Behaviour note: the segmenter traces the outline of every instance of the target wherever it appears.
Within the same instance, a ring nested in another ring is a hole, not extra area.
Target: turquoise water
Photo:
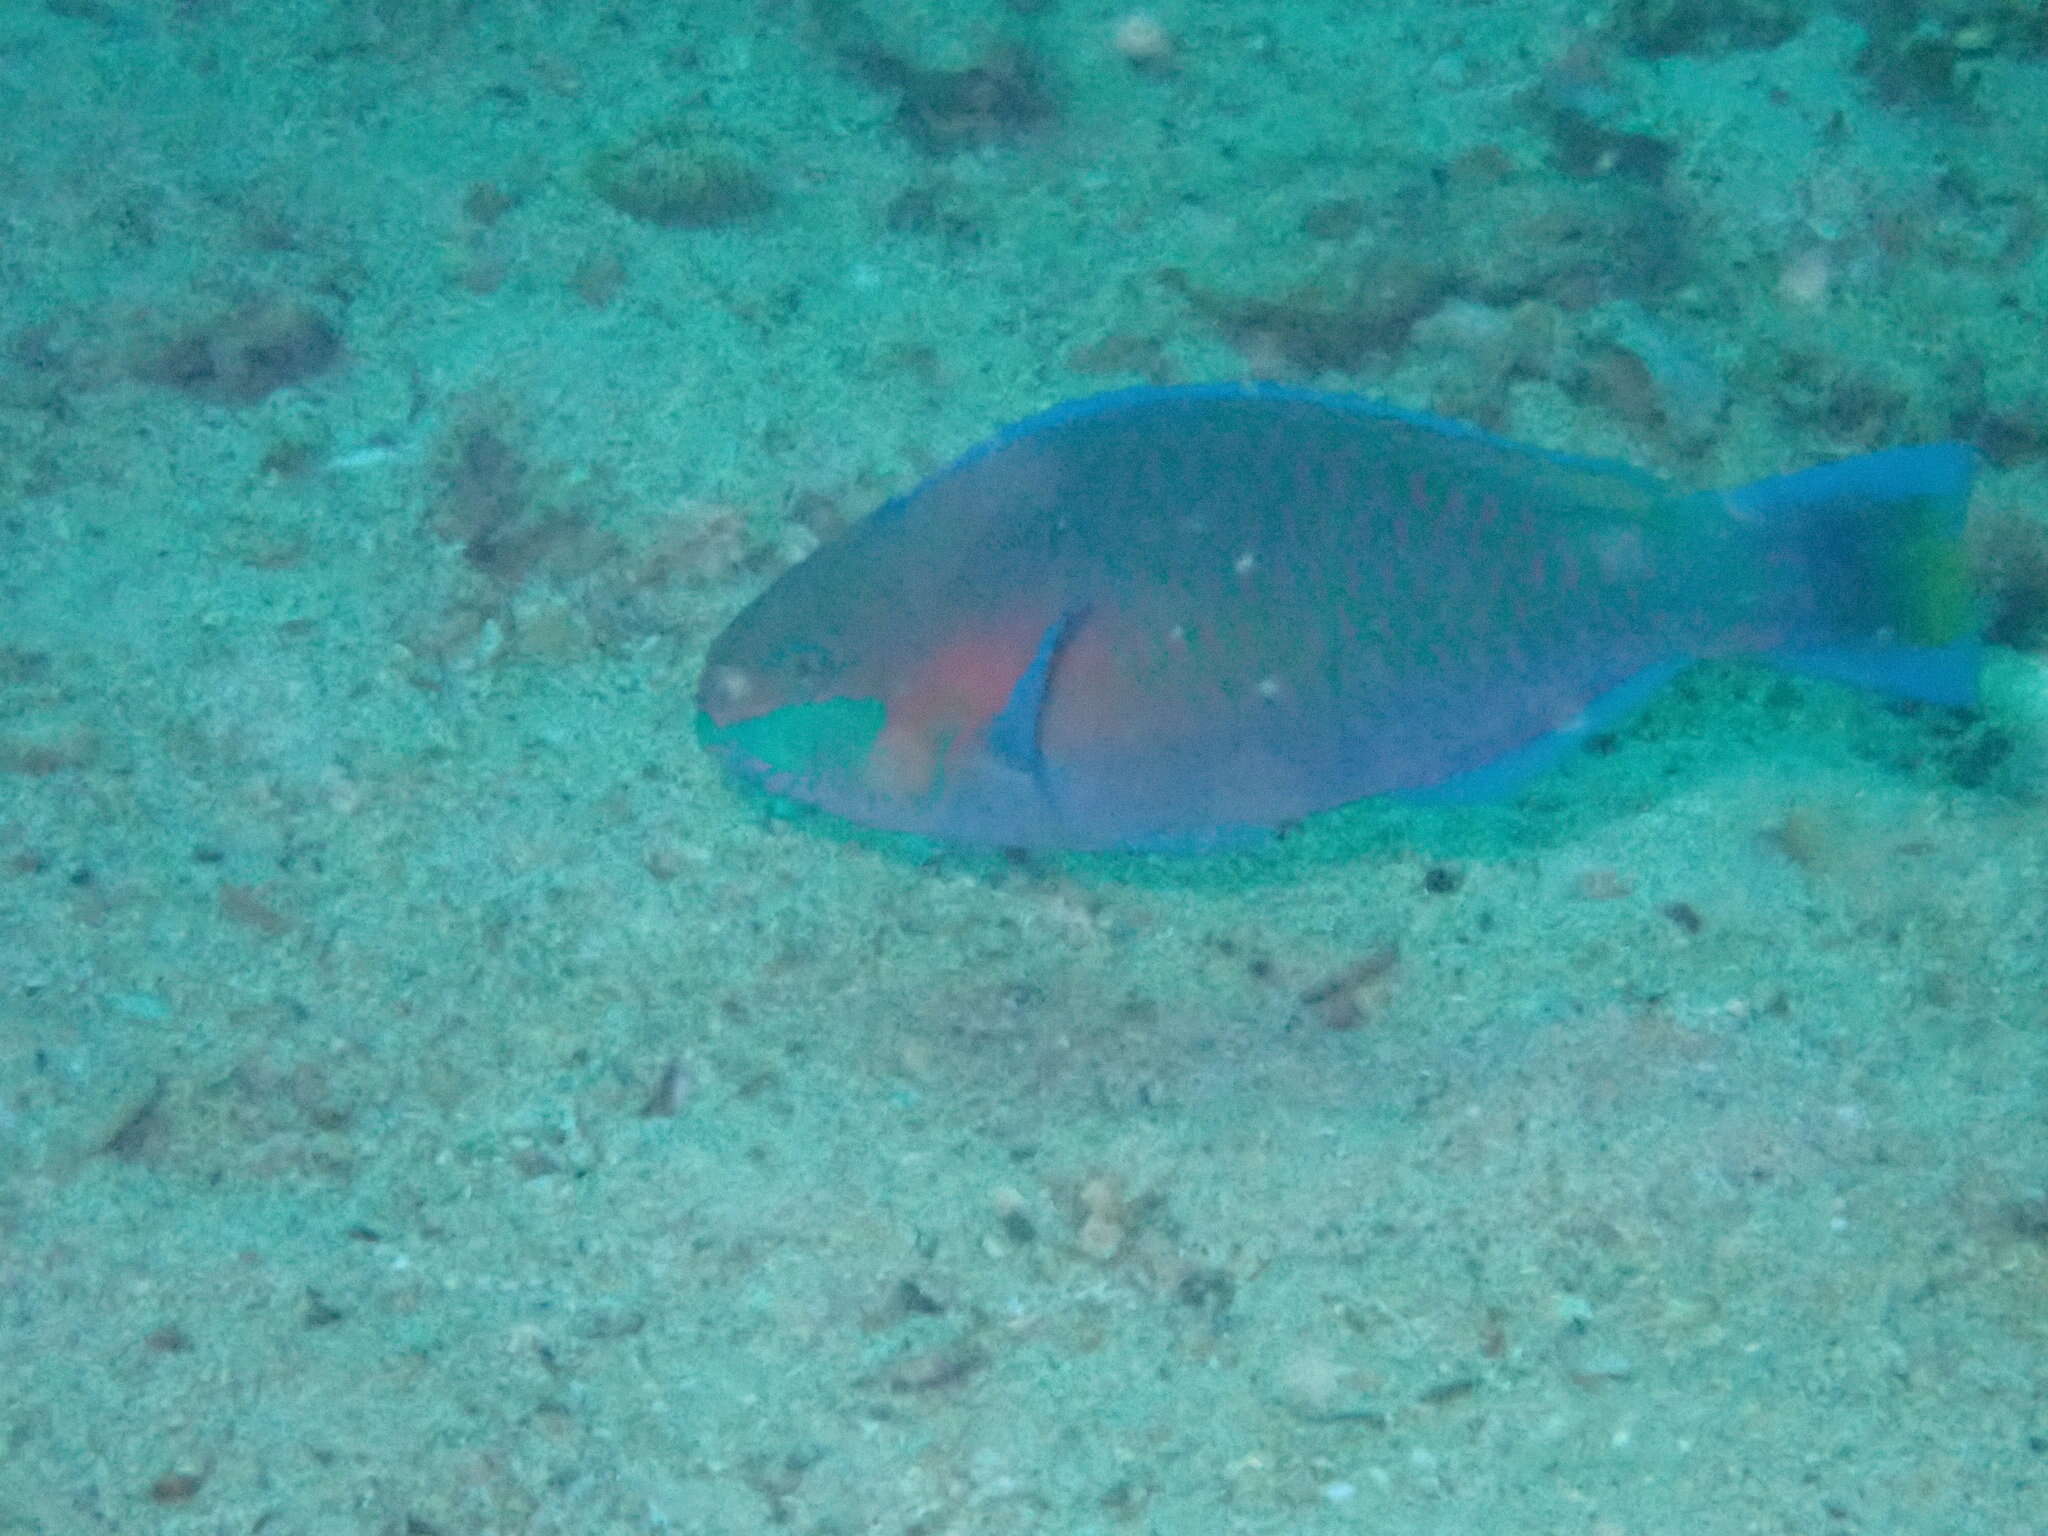
[[[2036,8],[1976,3],[1156,6],[1146,27],[1112,4],[66,3],[0,12],[0,1050],[0,1536],[68,1532],[1541,1533],[2048,1531],[2047,661],[2043,655],[2048,44]],[[1893,443],[1959,434],[1987,452],[1974,511],[1994,635],[1982,710],[1956,716],[1734,664],[1702,669],[1514,804],[1464,812],[1351,807],[1268,850],[1197,860],[970,856],[773,814],[721,783],[692,740],[692,689],[710,637],[791,558],[1007,420],[1115,383],[1248,376],[1351,389],[1714,486]]]

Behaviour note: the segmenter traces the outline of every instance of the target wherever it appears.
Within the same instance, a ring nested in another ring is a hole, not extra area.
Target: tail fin
[[[1968,445],[1950,442],[1887,450],[1759,482],[1729,493],[1728,501],[1738,517],[1774,527],[1802,554],[1814,609],[1802,640],[1775,652],[1772,659],[1789,668],[1945,705],[1974,703],[1980,666],[1981,605],[1974,594],[1962,534],[1976,458]]]

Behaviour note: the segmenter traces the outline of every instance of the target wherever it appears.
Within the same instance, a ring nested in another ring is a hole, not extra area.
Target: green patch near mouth
[[[722,726],[700,710],[697,725],[699,740],[708,750],[751,762],[773,774],[793,774],[808,778],[861,772],[886,721],[886,706],[878,699],[837,698],[787,706]]]

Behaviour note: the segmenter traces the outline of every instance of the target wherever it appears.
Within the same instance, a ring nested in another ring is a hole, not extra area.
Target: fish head
[[[869,538],[855,568],[831,545],[790,570],[736,619],[712,646],[698,689],[698,739],[731,773],[773,795],[811,804],[850,820],[900,831],[994,842],[1039,840],[1033,829],[1046,813],[1030,765],[1013,762],[992,747],[991,734],[1043,640],[1049,621],[1043,597],[985,591],[973,602],[928,562],[893,560]]]
[[[1031,662],[1030,636],[1016,644],[977,634],[931,654],[924,665],[898,686],[851,685],[805,686],[789,673],[725,659],[707,667],[699,698],[698,735],[705,748],[733,774],[776,796],[805,802],[855,822],[901,831],[994,843],[1042,841],[1035,828],[1049,815],[1042,784],[1029,765],[1010,760],[992,747],[992,732],[1019,675]]]

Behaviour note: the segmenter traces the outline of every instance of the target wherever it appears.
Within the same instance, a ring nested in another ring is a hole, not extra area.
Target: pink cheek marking
[[[886,722],[869,753],[863,772],[868,789],[891,798],[929,795],[939,786],[943,769],[961,761],[981,743],[983,731],[1005,705],[1018,678],[1029,665],[1040,632],[1037,627],[1013,623],[998,629],[974,632],[937,649],[888,699]]]

